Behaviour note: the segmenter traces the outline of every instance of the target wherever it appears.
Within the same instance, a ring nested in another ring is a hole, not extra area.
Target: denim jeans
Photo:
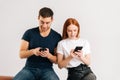
[[[53,69],[54,68],[34,68],[28,67],[24,67],[14,78],[13,80],[59,80],[58,76],[56,74]]]

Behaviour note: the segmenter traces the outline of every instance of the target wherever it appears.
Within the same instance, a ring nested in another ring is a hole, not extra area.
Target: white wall
[[[19,53],[20,40],[23,34],[26,29],[34,27],[38,25],[37,18],[38,12],[41,7],[47,6],[53,9],[54,13],[55,13],[54,17],[54,21],[52,27],[56,30],[61,33],[62,31],[62,27],[65,20],[69,17],[73,17],[77,19],[80,22],[81,26],[81,36],[86,39],[88,39],[91,45],[92,51],[92,55],[91,53],[92,58],[92,62],[91,66],[94,72],[97,76],[97,80],[120,80],[119,75],[120,71],[119,66],[120,68],[120,58],[119,60],[120,52],[120,23],[120,9],[119,0],[0,0],[0,75],[10,75],[14,76],[24,65],[25,63],[25,59],[21,59],[20,60],[18,51]],[[67,72],[65,69],[59,70],[56,64],[54,67],[61,80],[66,80]]]

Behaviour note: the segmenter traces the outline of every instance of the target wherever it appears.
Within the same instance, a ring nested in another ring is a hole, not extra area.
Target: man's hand
[[[42,49],[39,53],[39,56],[44,57],[45,57],[49,58],[51,55],[48,48],[45,49],[47,50],[43,50],[42,52]]]
[[[38,48],[32,49],[33,54],[37,56],[41,55],[40,54],[40,50],[39,52],[40,48],[39,46]]]

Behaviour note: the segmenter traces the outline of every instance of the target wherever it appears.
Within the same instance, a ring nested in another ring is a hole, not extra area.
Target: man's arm
[[[27,58],[32,55],[33,55],[33,50],[31,49],[32,50],[28,50],[28,48],[29,42],[25,41],[26,40],[21,40],[21,44],[19,54],[20,58]]]

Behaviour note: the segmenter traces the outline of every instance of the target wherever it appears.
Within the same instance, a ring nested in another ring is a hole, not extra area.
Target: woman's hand
[[[78,55],[77,56],[76,51],[75,53],[73,48],[70,52],[70,56],[73,58],[76,58]]]
[[[80,60],[83,60],[83,54],[82,50],[78,50],[77,52],[74,52]]]
[[[84,55],[83,54],[82,50],[77,51],[79,52],[75,52],[75,53],[80,60],[81,61],[85,64],[88,65],[90,65],[90,54]]]

